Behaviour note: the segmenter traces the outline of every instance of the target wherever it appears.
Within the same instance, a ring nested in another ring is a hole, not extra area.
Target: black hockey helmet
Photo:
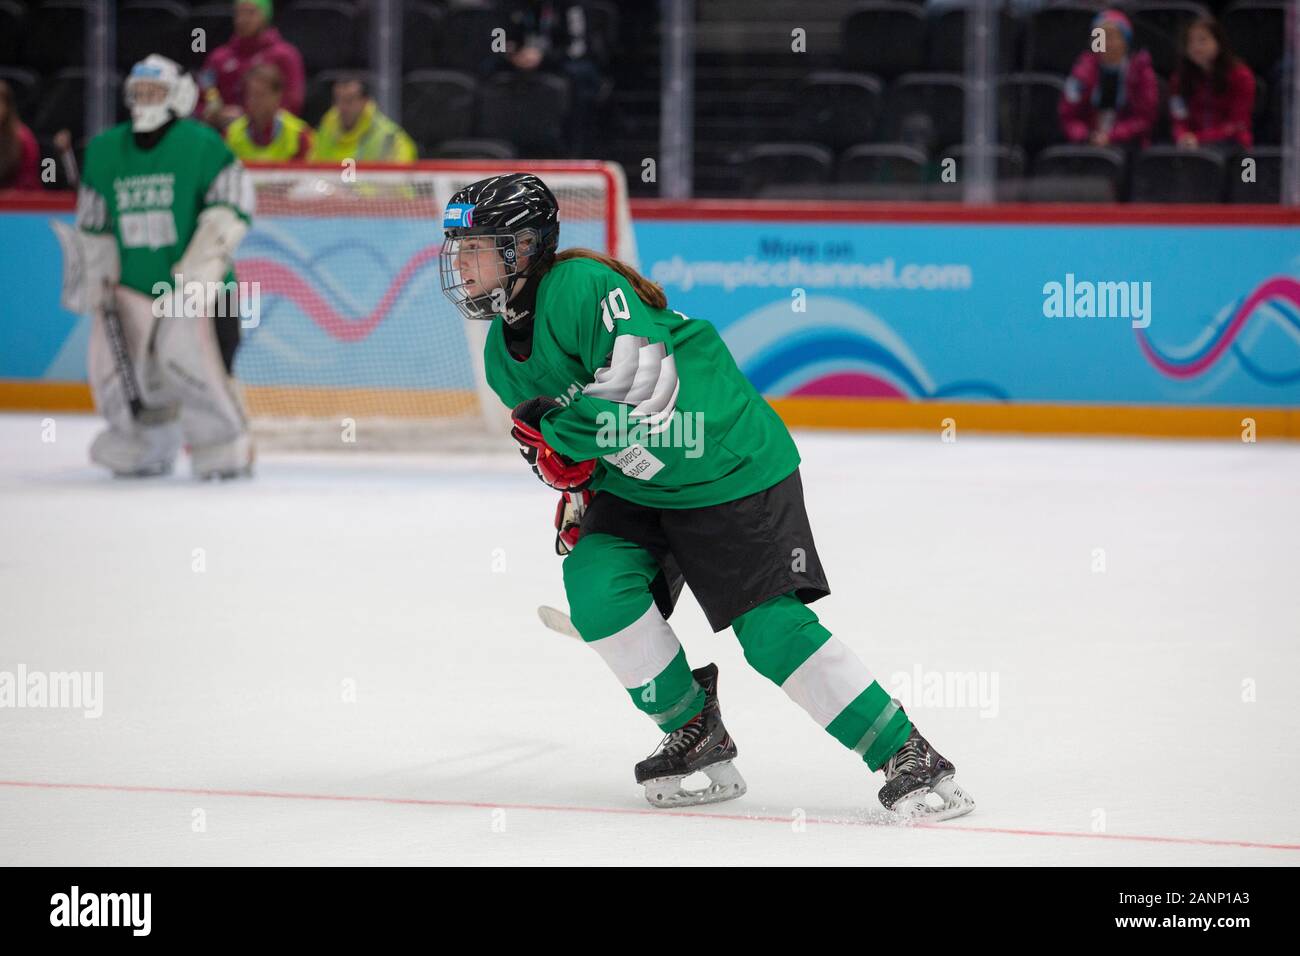
[[[441,289],[466,318],[490,319],[496,314],[506,312],[506,304],[515,293],[517,284],[546,271],[553,261],[559,235],[558,201],[544,182],[535,175],[518,173],[489,177],[466,186],[453,195],[443,216],[445,237],[440,257]],[[479,252],[493,248],[499,266],[493,288],[469,288],[458,267],[459,256],[472,250]],[[530,261],[522,271],[516,264],[525,257]],[[471,239],[479,242],[466,246]]]

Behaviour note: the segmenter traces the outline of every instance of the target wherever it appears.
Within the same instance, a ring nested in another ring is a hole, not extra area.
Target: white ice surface
[[[998,684],[994,710],[951,700],[908,707],[923,732],[953,761],[978,810],[961,820],[911,830],[868,824],[882,776],[871,773],[745,662],[733,633],[712,634],[688,593],[673,620],[693,665],[720,663],[722,706],[750,792],[739,800],[685,812],[651,810],[632,778],[632,765],[660,741],[594,652],[539,625],[536,606],[565,603],[551,529],[552,497],[513,456],[263,455],[253,482],[201,486],[184,475],[139,483],[109,480],[86,461],[93,419],[56,415],[55,442],[43,442],[39,415],[0,416],[0,670],[103,672],[103,715],[94,720],[73,709],[0,708],[0,864],[426,863],[1153,864],[1300,864],[1300,586],[1300,445],[1073,440],[799,433],[808,509],[833,592],[814,609],[891,691],[896,673],[974,673]],[[1093,572],[1094,548],[1104,548],[1105,572]]]

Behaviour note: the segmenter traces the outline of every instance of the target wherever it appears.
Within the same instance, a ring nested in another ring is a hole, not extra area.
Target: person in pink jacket
[[[1119,10],[1105,10],[1098,14],[1092,23],[1094,39],[1089,49],[1082,53],[1075,62],[1058,105],[1058,114],[1063,132],[1070,142],[1096,145],[1149,146],[1159,107],[1159,89],[1149,54],[1144,50],[1132,52],[1132,23]]]
[[[305,79],[302,55],[270,25],[273,13],[272,0],[236,0],[234,7],[234,35],[230,41],[212,50],[206,59],[198,78],[201,91],[200,107],[204,119],[221,129],[243,114],[243,78],[255,65],[270,64],[276,66],[284,80],[283,108],[299,116],[303,107]]]
[[[1179,146],[1191,148],[1202,146],[1226,149],[1253,146],[1252,119],[1255,97],[1255,80],[1253,72],[1232,53],[1221,25],[1210,16],[1194,20],[1187,28],[1182,57],[1171,82],[1169,106],[1174,140]]]
[[[20,120],[12,87],[5,81],[0,79],[0,189],[38,190],[43,188],[39,173],[40,151],[37,141],[29,128]]]

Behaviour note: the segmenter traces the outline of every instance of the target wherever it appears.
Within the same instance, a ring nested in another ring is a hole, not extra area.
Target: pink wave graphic
[[[240,259],[237,264],[240,279],[259,283],[261,293],[279,295],[288,299],[325,332],[337,341],[354,342],[365,339],[388,315],[403,289],[422,268],[439,254],[442,245],[431,245],[416,252],[401,268],[373,310],[362,319],[342,315],[299,273],[277,260],[261,258]]]
[[[1211,347],[1202,355],[1184,364],[1175,363],[1156,353],[1143,329],[1138,330],[1139,345],[1148,362],[1166,375],[1173,378],[1189,378],[1199,374],[1214,364],[1230,346],[1257,308],[1269,299],[1282,299],[1300,308],[1300,282],[1290,277],[1281,276],[1271,278],[1259,285],[1242,304]]]
[[[876,398],[904,398],[906,394],[891,383],[877,377],[857,372],[841,372],[820,376],[809,381],[792,390],[787,394],[794,396]]]

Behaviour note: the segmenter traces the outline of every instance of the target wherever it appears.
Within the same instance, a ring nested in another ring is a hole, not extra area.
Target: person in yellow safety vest
[[[313,162],[339,162],[350,159],[360,162],[414,163],[418,157],[415,143],[399,125],[379,111],[375,102],[370,97],[364,80],[359,77],[348,77],[335,83],[332,90],[333,106],[324,116],[316,132],[314,145],[310,157]]]
[[[284,85],[283,75],[274,64],[262,64],[250,70],[245,76],[243,86],[244,114],[227,126],[225,137],[228,146],[241,161],[274,162],[304,161],[308,158],[313,138],[310,125],[281,107]]]

